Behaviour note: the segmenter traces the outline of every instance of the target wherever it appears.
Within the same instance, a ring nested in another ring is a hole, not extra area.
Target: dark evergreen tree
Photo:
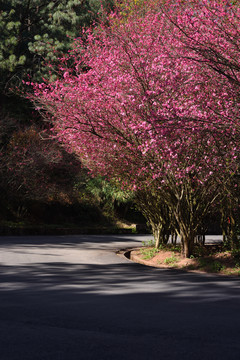
[[[58,196],[61,192],[70,194],[78,169],[81,174],[81,166],[69,155],[51,141],[41,138],[40,131],[47,127],[39,115],[35,113],[31,104],[20,96],[17,89],[22,86],[22,80],[40,81],[42,77],[48,76],[48,69],[45,64],[49,61],[53,63],[60,56],[66,54],[71,45],[73,39],[79,36],[83,27],[88,27],[102,16],[103,11],[110,9],[113,4],[111,0],[24,0],[0,0],[0,200],[0,221],[15,205],[15,201],[23,203],[29,199],[34,201],[45,200],[51,197],[58,200]]]
[[[49,60],[54,61],[59,53],[66,53],[70,46],[72,39],[80,35],[82,27],[86,27],[99,17],[104,7],[106,9],[112,7],[112,1],[90,0],[54,0],[50,1],[42,0],[0,0],[0,93],[8,93],[9,89],[21,84],[22,80],[29,74],[34,80],[38,80],[44,75],[44,63]],[[56,53],[52,50],[55,49]]]

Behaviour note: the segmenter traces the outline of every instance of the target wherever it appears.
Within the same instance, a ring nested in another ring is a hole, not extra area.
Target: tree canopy
[[[151,195],[151,201],[146,201],[144,206],[154,206],[153,201],[157,201],[158,221],[161,226],[166,209],[182,239],[183,250],[186,257],[191,255],[195,236],[204,217],[211,207],[219,203],[227,190],[229,182],[238,170],[239,138],[239,87],[240,83],[239,26],[240,10],[226,1],[210,2],[206,0],[194,1],[194,7],[186,6],[181,0],[173,1],[156,2],[140,17],[137,11],[130,14],[126,22],[122,22],[120,15],[118,27],[116,21],[118,14],[109,16],[110,27],[103,26],[94,32],[88,31],[86,45],[81,38],[75,40],[73,49],[70,55],[73,65],[62,64],[60,69],[64,77],[48,84],[42,83],[35,86],[35,99],[49,114],[58,138],[68,150],[75,152],[93,173],[107,176],[123,187],[137,191],[148,191]],[[157,220],[149,218],[153,223]]]

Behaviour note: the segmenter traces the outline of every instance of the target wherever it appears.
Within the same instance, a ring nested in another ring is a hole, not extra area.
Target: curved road
[[[136,246],[151,236],[82,236],[26,237],[0,237],[0,360],[146,360],[174,359],[183,360],[215,360],[238,360],[240,355],[240,279],[209,275],[199,275],[172,270],[156,269],[133,263],[116,255],[115,251],[122,248]]]

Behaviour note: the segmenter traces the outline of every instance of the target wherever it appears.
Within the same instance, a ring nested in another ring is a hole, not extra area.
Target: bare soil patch
[[[165,248],[157,250],[153,247],[143,247],[132,250],[130,254],[130,260],[149,266],[161,268],[170,268],[181,269],[187,271],[202,273],[216,273],[222,275],[229,275],[240,276],[240,259],[233,256],[230,251],[224,251],[220,245],[204,245],[206,246],[196,247],[196,254],[190,258],[184,258],[181,254],[179,247],[175,246],[166,246]]]

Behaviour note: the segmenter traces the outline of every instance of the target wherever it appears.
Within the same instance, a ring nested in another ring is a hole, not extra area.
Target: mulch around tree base
[[[240,276],[240,259],[235,258],[230,251],[219,251],[218,247],[210,246],[209,245],[202,251],[206,253],[201,256],[191,256],[191,258],[184,258],[179,251],[168,249],[163,249],[157,250],[152,247],[143,247],[130,250],[127,257],[131,260],[137,263],[158,268],[164,268],[179,269],[199,273],[209,273],[223,275],[229,275]]]

